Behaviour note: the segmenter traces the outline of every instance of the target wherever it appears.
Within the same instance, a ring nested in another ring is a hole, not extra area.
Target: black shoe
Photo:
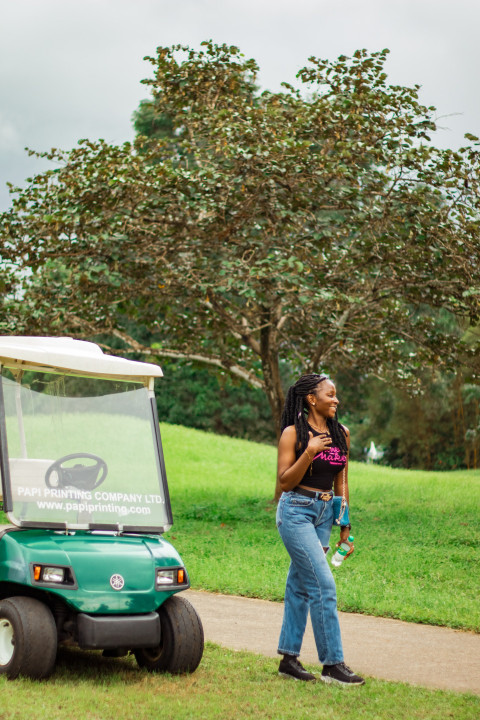
[[[335,683],[341,685],[362,685],[366,682],[364,679],[357,675],[347,666],[343,662],[333,665],[324,665],[321,676],[321,680],[326,683]]]
[[[316,680],[316,676],[306,671],[299,661],[297,657],[293,656],[286,656],[280,661],[279,670],[279,674],[285,677],[293,677],[295,680],[310,681]]]

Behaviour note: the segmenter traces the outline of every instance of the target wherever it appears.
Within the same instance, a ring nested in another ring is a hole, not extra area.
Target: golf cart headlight
[[[56,585],[61,585],[73,589],[77,589],[77,585],[73,570],[70,566],[53,566],[31,563],[31,579],[34,584],[49,586]]]
[[[65,568],[55,567],[51,567],[45,566],[43,570],[41,578],[44,582],[57,583],[63,583],[65,579]]]
[[[186,582],[186,574],[184,568],[176,568],[174,569],[157,569],[156,578],[156,586],[158,587],[183,584]]]
[[[163,586],[176,584],[176,570],[157,570],[157,574],[156,579],[157,586]]]

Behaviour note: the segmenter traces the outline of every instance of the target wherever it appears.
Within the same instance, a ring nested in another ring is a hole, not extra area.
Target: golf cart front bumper
[[[121,647],[131,649],[136,648],[157,647],[160,643],[161,632],[159,615],[155,612],[131,616],[94,616],[83,613],[77,615],[77,625],[78,643],[81,648],[88,649],[113,649]]]

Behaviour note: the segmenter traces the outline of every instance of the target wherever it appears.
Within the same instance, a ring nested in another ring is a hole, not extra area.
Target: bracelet
[[[311,458],[308,450],[306,447],[305,452],[307,455],[309,462],[312,463],[313,461],[313,455]]]
[[[349,523],[345,525],[340,525],[340,530],[345,529],[351,530],[352,526],[351,527],[351,523]]]

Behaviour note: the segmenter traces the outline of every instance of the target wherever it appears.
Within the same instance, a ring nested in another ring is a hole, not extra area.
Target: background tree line
[[[263,391],[278,436],[285,383],[284,374],[319,370],[361,378],[352,396],[372,377],[388,381],[393,404],[399,407],[395,386],[409,386],[415,398],[429,366],[472,386],[479,370],[478,336],[480,281],[478,138],[469,135],[465,147],[456,152],[434,148],[430,140],[435,110],[419,103],[418,89],[388,85],[384,67],[387,52],[360,51],[332,62],[314,58],[297,74],[302,90],[285,84],[280,93],[259,92],[256,83],[258,66],[235,48],[206,42],[199,51],[180,46],[159,49],[150,60],[154,76],[145,81],[152,94],[136,114],[138,134],[135,143],[115,147],[103,141],[82,141],[70,153],[54,149],[46,155],[57,163],[52,170],[34,177],[26,189],[14,189],[12,208],[0,217],[2,259],[0,278],[4,291],[0,317],[2,332],[70,334],[100,341],[106,348],[162,361],[181,360],[214,369]],[[191,425],[191,404],[184,404],[178,420]],[[414,450],[398,445],[396,455],[411,458]]]

